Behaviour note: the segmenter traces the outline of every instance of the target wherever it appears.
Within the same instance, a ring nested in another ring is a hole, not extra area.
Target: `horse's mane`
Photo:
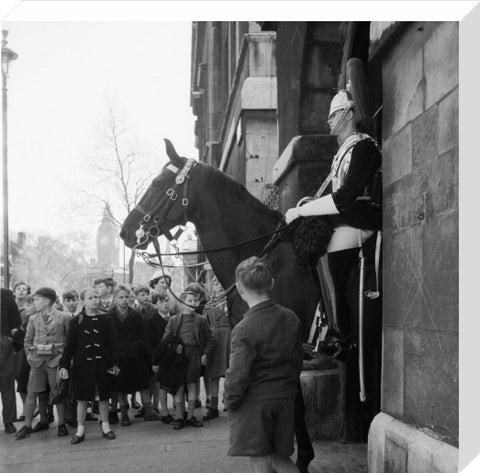
[[[247,205],[252,212],[256,212],[264,214],[267,212],[273,223],[277,224],[279,220],[283,219],[283,215],[279,212],[267,206],[255,197],[241,184],[228,175],[207,164],[199,162],[198,165],[203,175],[203,182],[205,182],[209,188],[214,188],[219,190],[221,194],[228,195],[232,200],[244,203]]]

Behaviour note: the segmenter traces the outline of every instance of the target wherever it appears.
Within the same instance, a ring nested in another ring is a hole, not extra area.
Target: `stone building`
[[[458,458],[458,70],[458,22],[261,22],[195,22],[193,26],[191,103],[196,116],[195,137],[200,159],[230,174],[259,199],[283,212],[304,196],[311,195],[317,190],[337,148],[336,140],[329,135],[326,119],[331,96],[346,84],[346,62],[354,56],[363,60],[370,93],[370,114],[373,118],[371,132],[383,150],[383,336],[381,394],[381,410],[371,424],[368,436],[369,472],[457,472]],[[330,386],[330,414],[318,407],[319,401],[310,403],[310,430],[313,436],[328,438],[335,434],[341,439],[345,410],[342,369],[333,369],[319,374],[316,386]],[[337,376],[340,382],[327,383]]]

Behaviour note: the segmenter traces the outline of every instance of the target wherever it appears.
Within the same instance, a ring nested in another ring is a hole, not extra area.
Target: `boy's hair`
[[[148,286],[144,285],[137,285],[133,290],[134,294],[138,296],[140,293],[145,292],[149,294],[150,293],[150,289]]]
[[[25,299],[25,303],[29,304],[33,304],[33,295],[29,294],[30,295],[27,295]]]
[[[162,301],[167,300],[169,299],[168,295],[162,295],[158,293],[154,292],[151,299],[153,304],[155,305],[158,301]]]
[[[14,286],[13,290],[15,291],[17,287],[21,285],[25,285],[27,289],[27,295],[30,295],[31,293],[31,286],[26,283],[22,281],[18,281]]]
[[[150,288],[154,289],[156,285],[160,279],[165,279],[167,286],[171,287],[170,286],[172,281],[171,275],[170,277],[168,274],[166,274],[150,280],[149,284]]]
[[[271,263],[266,259],[253,256],[243,261],[237,266],[235,274],[237,283],[239,282],[248,290],[256,292],[266,292],[270,290],[273,276],[273,269]]]
[[[79,297],[79,296],[76,290],[72,290],[68,291],[66,291],[62,294],[62,298],[65,302],[65,300],[78,299]]]
[[[116,285],[113,292],[113,296],[116,297],[119,293],[120,292],[125,291],[123,292],[127,292],[127,294],[130,294],[130,289],[128,286],[121,284],[120,285]]]
[[[111,289],[115,288],[116,284],[116,283],[113,278],[109,277],[105,277],[107,278],[99,278],[94,280],[94,285],[97,285],[103,283],[108,287],[113,288]]]
[[[189,295],[197,296],[196,295],[198,294],[192,291],[185,290],[180,294],[179,298],[183,301],[185,301],[186,297]]]

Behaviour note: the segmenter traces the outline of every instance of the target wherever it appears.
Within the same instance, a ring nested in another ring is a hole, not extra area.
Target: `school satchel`
[[[37,354],[40,355],[52,355],[54,352],[54,345],[53,343],[51,344],[38,344],[37,347]]]

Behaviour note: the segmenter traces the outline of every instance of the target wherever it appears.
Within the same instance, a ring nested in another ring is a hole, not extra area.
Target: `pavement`
[[[34,434],[21,441],[16,440],[13,434],[6,434],[0,429],[0,473],[181,473],[250,473],[249,458],[227,456],[229,436],[226,412],[221,412],[219,418],[206,422],[203,428],[186,427],[179,431],[174,431],[172,427],[157,421],[147,422],[133,417],[136,411],[130,410],[131,425],[127,427],[112,426],[117,436],[115,440],[110,441],[102,437],[99,422],[86,422],[86,440],[78,445],[70,445],[71,436],[76,430],[68,426],[70,437],[57,437],[56,423],[51,423],[49,430]],[[328,442],[316,441],[314,445],[316,456],[309,468],[309,473],[367,473],[367,444],[345,444],[338,442]],[[203,409],[196,409],[197,419],[203,416]],[[17,430],[23,423],[16,423]],[[19,413],[21,409],[19,400]]]
[[[248,458],[228,457],[228,426],[225,412],[219,418],[209,422],[202,428],[186,427],[179,431],[173,431],[172,427],[158,422],[147,422],[135,419],[129,427],[113,426],[118,439],[110,441],[102,437],[99,425],[95,422],[86,422],[86,440],[79,445],[70,445],[70,437],[58,438],[56,427],[52,424],[50,430],[34,434],[22,441],[15,440],[14,436],[0,432],[0,473],[85,473],[89,472],[102,473],[177,473],[250,473]],[[318,442],[314,443],[316,457],[309,467],[310,473],[366,473],[366,444],[344,444],[337,442]],[[73,435],[75,429],[69,428],[69,432]],[[18,429],[22,423],[16,423]]]

